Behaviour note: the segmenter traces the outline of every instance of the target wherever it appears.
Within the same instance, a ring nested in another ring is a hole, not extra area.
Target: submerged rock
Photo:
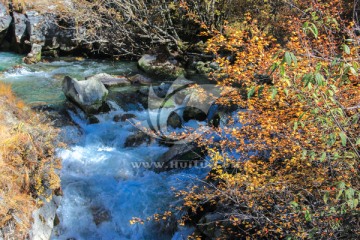
[[[111,220],[111,215],[110,211],[106,209],[103,207],[98,206],[94,206],[90,208],[93,218],[94,223],[98,226],[99,225],[104,222],[107,222]]]
[[[89,116],[88,119],[89,123],[91,124],[95,124],[100,123],[100,121],[96,116],[92,115],[93,116]]]
[[[129,119],[135,118],[136,116],[135,114],[127,113],[126,114],[120,115],[115,115],[113,119],[116,122],[121,122],[119,121],[123,122],[127,121]]]
[[[145,143],[148,145],[151,143],[151,137],[145,133],[141,131],[139,131],[133,135],[128,136],[125,142],[125,147],[137,147]]]
[[[125,86],[129,85],[131,84],[129,80],[127,78],[123,77],[119,77],[113,76],[105,73],[102,73],[86,78],[88,80],[93,80],[93,79],[101,81],[106,87]]]
[[[138,66],[145,72],[149,74],[160,76],[168,77],[170,78],[174,78],[174,79],[182,75],[185,75],[186,72],[184,68],[180,66],[180,64],[175,61],[165,60],[167,61],[161,62],[157,60],[157,56],[153,55],[143,55],[139,61],[138,62]]]
[[[105,104],[106,99],[108,94],[108,91],[103,84],[97,79],[91,79],[83,81],[79,81],[66,76],[63,81],[62,89],[66,97],[71,101],[78,105],[85,113],[90,114],[95,114],[101,112]]]

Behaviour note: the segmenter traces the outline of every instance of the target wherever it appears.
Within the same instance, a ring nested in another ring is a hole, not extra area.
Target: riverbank
[[[0,82],[0,145],[1,149],[0,164],[0,238],[7,239],[23,239],[29,236],[29,231],[32,224],[32,215],[35,210],[39,208],[45,203],[51,200],[54,194],[60,190],[60,181],[59,177],[60,163],[59,159],[55,156],[56,140],[58,130],[52,127],[50,123],[43,114],[33,112],[21,101],[14,96],[9,85]]]

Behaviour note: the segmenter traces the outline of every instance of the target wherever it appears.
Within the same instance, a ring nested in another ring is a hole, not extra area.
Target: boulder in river
[[[171,78],[175,79],[176,78],[182,75],[185,75],[186,72],[184,68],[175,60],[171,61],[172,60],[167,60],[163,62],[161,62],[157,60],[157,56],[153,55],[149,55],[147,54],[142,56],[138,63],[139,68],[143,70],[145,72],[149,74]]]
[[[175,112],[173,110],[169,116],[167,120],[167,126],[171,127],[175,129],[176,128],[181,128],[182,126],[182,120],[180,116]]]
[[[92,80],[93,79],[101,81],[106,87],[125,86],[129,85],[131,84],[129,80],[128,79],[124,77],[120,77],[114,76],[104,73],[100,73],[87,78],[85,79],[90,80]]]
[[[103,107],[106,103],[105,103],[108,93],[108,91],[100,80],[96,79],[90,79],[82,81],[78,81],[67,76],[63,79],[62,89],[66,97],[77,105],[86,113],[90,115],[98,113],[102,111]]]
[[[149,85],[152,83],[152,79],[141,74],[137,74],[135,75],[130,77],[129,80],[130,80],[132,84]]]
[[[151,143],[151,137],[145,133],[141,131],[139,131],[133,135],[128,136],[125,142],[125,147],[137,147],[145,143],[148,145]]]
[[[124,122],[128,120],[136,117],[136,115],[135,114],[127,113],[126,114],[120,115],[115,115],[113,119],[116,122]]]
[[[104,222],[107,222],[111,220],[112,219],[111,212],[102,206],[92,206],[90,209],[92,214],[94,223],[98,226],[99,225]]]
[[[170,147],[168,151],[163,154],[158,160],[158,162],[162,163],[162,168],[160,169],[155,169],[156,172],[160,172],[168,170],[177,169],[182,169],[190,167],[195,165],[195,163],[202,160],[203,154],[203,150],[193,144],[188,143],[186,144],[176,144]]]

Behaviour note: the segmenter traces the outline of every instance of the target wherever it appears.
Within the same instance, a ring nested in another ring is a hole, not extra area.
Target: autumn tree
[[[350,17],[348,9],[357,9],[353,2],[341,1],[284,1],[281,10],[280,20],[277,27],[282,30],[281,36],[271,35],[275,32],[263,21],[263,17],[249,13],[245,14],[241,22],[230,24],[225,27],[223,32],[219,32],[207,42],[207,50],[216,56],[221,69],[211,76],[222,86],[235,86],[240,88],[240,92],[228,98],[220,99],[219,104],[236,104],[241,109],[236,116],[243,126],[228,125],[216,132],[218,141],[203,138],[198,143],[210,147],[209,151],[212,161],[212,170],[205,181],[179,193],[184,198],[184,207],[189,211],[183,221],[200,218],[210,210],[221,214],[215,225],[222,233],[220,238],[227,239],[237,237],[303,239],[301,238],[334,239],[342,238],[353,239],[360,234],[359,219],[359,181],[360,141],[359,135],[360,99],[360,84],[358,76],[359,58],[358,50],[360,38],[355,34],[359,24]],[[274,12],[269,8],[266,13],[270,15]]]

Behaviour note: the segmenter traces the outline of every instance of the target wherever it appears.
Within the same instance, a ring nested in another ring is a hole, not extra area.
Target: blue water
[[[197,183],[196,179],[204,177],[209,169],[196,168],[166,172],[159,174],[147,169],[135,167],[134,163],[139,162],[151,163],[157,160],[159,156],[169,149],[154,142],[149,146],[144,145],[134,148],[123,148],[126,137],[137,131],[136,127],[130,122],[117,123],[112,120],[115,114],[122,114],[126,112],[116,105],[115,110],[98,116],[100,123],[90,126],[83,117],[70,112],[73,119],[80,127],[82,131],[70,126],[62,128],[62,134],[68,136],[69,147],[65,149],[58,149],[58,154],[62,161],[61,179],[62,183],[63,196],[61,204],[57,212],[61,223],[53,230],[52,239],[66,239],[73,238],[78,240],[99,239],[109,240],[114,239],[185,239],[194,230],[178,226],[176,222],[181,213],[176,214],[173,220],[167,223],[161,223],[147,222],[143,224],[131,225],[129,221],[134,217],[145,219],[156,213],[161,213],[170,207],[180,203],[174,196],[171,187],[182,189]],[[8,53],[0,53],[0,68],[3,72],[0,76],[0,80],[11,83],[16,94],[26,102],[30,104],[62,104],[65,99],[61,89],[61,80],[67,75],[81,79],[87,76],[102,72],[122,75],[137,72],[136,64],[132,62],[87,61],[77,61],[73,62],[59,61],[48,63],[41,63],[29,66],[21,63],[21,56]],[[137,116],[136,121],[146,121],[148,114],[144,109],[130,112]],[[94,211],[104,211],[106,216],[100,221],[95,219]]]

